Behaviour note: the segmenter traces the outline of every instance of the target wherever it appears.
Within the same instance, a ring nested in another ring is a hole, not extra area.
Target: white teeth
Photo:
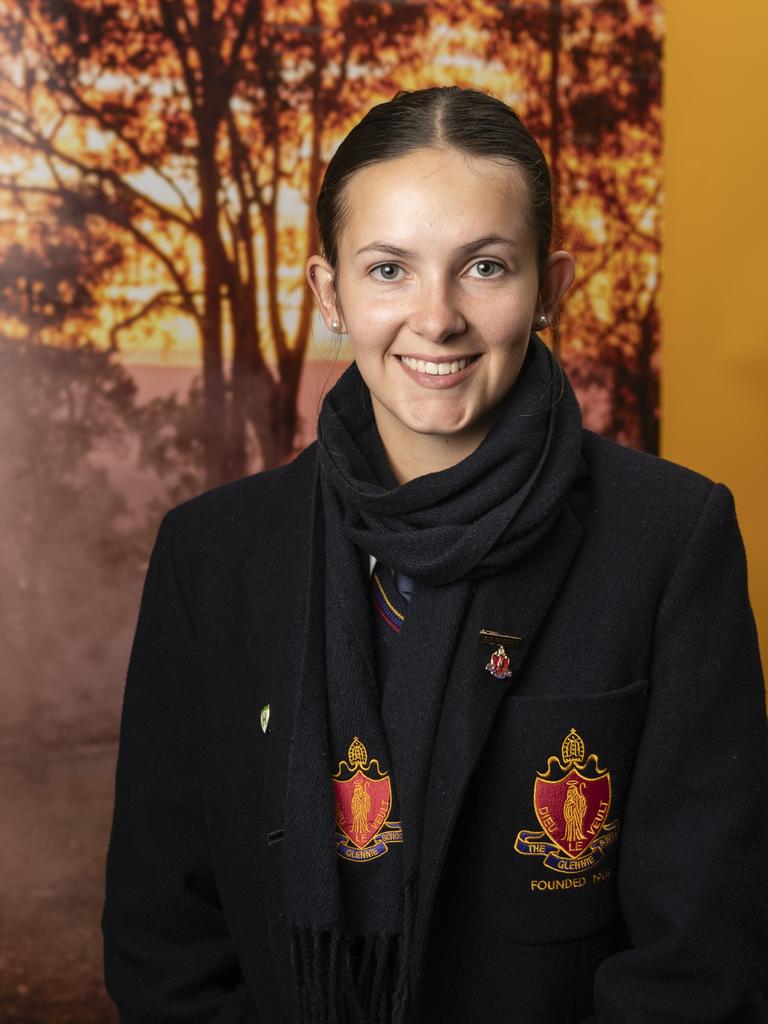
[[[470,360],[466,358],[449,362],[435,363],[430,361],[418,360],[405,356],[400,356],[401,360],[410,368],[422,373],[427,373],[431,375],[447,375],[459,372],[467,366]]]

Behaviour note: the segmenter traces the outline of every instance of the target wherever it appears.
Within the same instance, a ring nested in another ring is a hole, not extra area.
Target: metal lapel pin
[[[509,635],[486,629],[480,629],[479,639],[481,643],[492,645],[495,649],[485,669],[497,679],[509,679],[513,674],[509,668],[510,660],[505,647],[512,649],[521,645],[522,637]]]
[[[260,723],[263,734],[266,734],[270,718],[270,705],[266,704],[261,710],[260,715]]]

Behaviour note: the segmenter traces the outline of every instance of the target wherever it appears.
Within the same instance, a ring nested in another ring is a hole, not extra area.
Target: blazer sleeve
[[[748,598],[745,556],[731,493],[724,485],[714,484],[661,600],[657,615],[649,707],[624,819],[617,878],[620,901],[632,947],[608,958],[597,969],[594,986],[594,1015],[581,1024],[759,1024],[768,1020],[768,912],[766,890],[768,864],[765,697],[754,621]]]
[[[105,898],[101,920],[106,988],[120,1011],[122,1024],[186,1024],[225,1020],[234,1024],[255,1024],[258,1018],[230,939],[209,860],[199,775],[200,755],[194,687],[194,628],[176,578],[171,537],[172,509],[160,524],[146,575],[125,686],[115,784],[114,812],[106,863]]]

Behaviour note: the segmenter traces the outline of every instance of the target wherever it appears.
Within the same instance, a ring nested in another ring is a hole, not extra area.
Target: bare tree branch
[[[103,129],[111,132],[144,164],[151,167],[153,171],[176,195],[192,222],[195,218],[195,212],[189,205],[187,198],[170,176],[166,174],[154,159],[142,150],[137,141],[128,137],[121,128],[101,110],[89,103],[85,99],[75,88],[70,78],[63,74],[61,62],[57,61],[34,16],[30,16],[29,24],[41,47],[48,66],[48,72],[51,79],[78,108],[82,114],[94,118]],[[54,132],[51,136],[51,143],[55,136]]]
[[[188,96],[194,113],[199,107],[198,83],[189,60],[189,48],[188,41],[183,38],[178,26],[177,18],[184,20],[188,29],[190,28],[183,6],[174,0],[165,0],[159,5],[164,28],[173,45],[179,59]]]
[[[255,24],[257,33],[261,30],[261,0],[249,0],[244,13],[241,17],[236,38],[233,44],[228,71],[230,90],[234,87],[240,67],[241,52],[251,26]],[[232,5],[230,1],[224,19],[228,15]]]
[[[69,189],[30,185],[20,185],[13,180],[0,178],[0,191],[7,191],[14,195],[36,194],[45,195],[54,200],[67,203],[72,209],[78,209],[84,214],[92,214],[100,217],[131,233],[140,244],[158,258],[165,267],[177,286],[178,293],[183,300],[183,308],[200,324],[200,315],[195,305],[193,294],[179,272],[172,258],[153,241],[146,233],[142,231],[126,212],[112,205],[108,197],[98,193],[87,196]]]
[[[165,290],[157,293],[149,300],[141,306],[137,312],[130,316],[125,318],[110,328],[109,335],[110,342],[109,351],[119,351],[117,337],[120,332],[134,325],[154,310],[166,306],[178,306],[178,298],[183,298],[176,292]]]
[[[42,153],[76,169],[86,176],[94,176],[114,186],[116,190],[137,201],[146,205],[162,218],[180,225],[187,229],[195,230],[195,225],[176,213],[132,186],[119,174],[111,169],[87,164],[73,156],[62,151],[52,144],[48,138],[27,122],[23,125],[14,125],[14,128],[20,128],[28,134],[30,138],[24,138],[2,121],[2,115],[0,112],[0,136],[4,136],[13,143],[25,149]]]

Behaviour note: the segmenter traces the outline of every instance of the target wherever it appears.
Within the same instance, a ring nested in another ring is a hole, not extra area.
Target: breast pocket
[[[616,868],[621,852],[622,825],[636,752],[644,720],[648,683],[639,679],[623,688],[593,695],[507,698],[503,703],[468,794],[462,825],[462,847],[471,844],[473,858],[468,895],[496,930],[518,943],[539,943],[573,940],[606,927],[616,915]]]

